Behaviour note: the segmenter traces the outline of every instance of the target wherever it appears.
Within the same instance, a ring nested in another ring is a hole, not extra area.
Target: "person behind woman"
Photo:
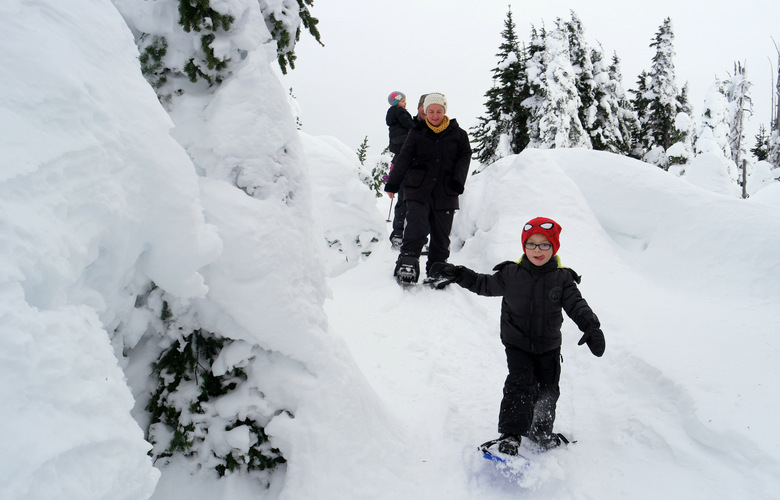
[[[386,115],[386,123],[389,129],[389,144],[388,149],[394,156],[391,162],[390,168],[392,171],[395,156],[399,153],[408,133],[416,124],[418,117],[412,118],[411,114],[406,110],[407,100],[404,93],[397,91],[393,91],[388,97],[388,101],[390,105]],[[399,250],[402,240],[405,216],[405,204],[403,200],[403,191],[399,191],[397,198],[390,240],[394,249]]]
[[[394,217],[392,223],[392,231],[390,237],[393,250],[400,250],[402,241],[406,215],[406,206],[403,195],[403,186],[395,195],[395,202]],[[425,121],[424,100],[427,94],[422,94],[418,100],[417,113],[412,119],[414,125]],[[397,150],[400,151],[400,145]],[[403,136],[405,141],[406,135]]]
[[[419,258],[427,239],[430,234],[429,254],[426,266],[427,272],[433,262],[445,262],[449,256],[450,234],[455,210],[459,209],[458,196],[463,193],[472,153],[468,135],[455,120],[446,115],[447,99],[442,93],[430,93],[425,97],[423,105],[426,119],[416,125],[409,133],[400,152],[396,157],[385,188],[391,198],[403,187],[406,206],[406,221],[400,253],[393,274],[400,283],[416,283],[419,278]]]
[[[418,101],[417,114],[412,118],[416,126],[416,124],[425,120],[424,101],[428,94],[422,94]]]

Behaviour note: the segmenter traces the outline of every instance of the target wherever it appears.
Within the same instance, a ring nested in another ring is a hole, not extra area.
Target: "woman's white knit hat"
[[[430,93],[425,97],[424,104],[424,110],[427,111],[428,107],[432,104],[438,104],[443,106],[445,114],[447,110],[447,101],[445,95],[440,93]]]

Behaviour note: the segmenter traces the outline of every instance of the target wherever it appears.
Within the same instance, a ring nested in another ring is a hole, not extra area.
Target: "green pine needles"
[[[220,376],[213,375],[212,364],[219,354],[232,341],[200,329],[180,339],[163,352],[154,368],[158,378],[157,387],[147,406],[150,418],[148,436],[154,447],[151,453],[155,459],[172,456],[178,454],[195,458],[202,463],[209,463],[221,477],[229,472],[240,471],[271,470],[286,461],[279,450],[271,446],[262,426],[248,418],[222,423],[224,419],[216,418],[210,410],[217,399],[232,392],[248,378],[242,368],[235,368]],[[206,437],[211,433],[220,433],[234,430],[244,425],[247,429],[251,444],[246,452],[235,448],[221,455],[206,443]],[[172,317],[167,302],[163,302],[161,318],[165,321]],[[223,425],[224,429],[214,429],[215,425]]]
[[[371,173],[371,177],[369,181],[369,186],[372,191],[374,191],[377,198],[382,197],[384,192],[384,186],[387,182],[389,174],[390,165],[386,157],[383,154],[372,169]]]
[[[177,47],[189,54],[184,63],[172,63],[166,60],[166,55],[172,49],[164,33],[141,33],[137,41],[141,53],[140,58],[142,72],[156,91],[161,101],[170,101],[173,93],[180,94],[185,90],[164,88],[178,76],[186,77],[192,83],[205,82],[210,87],[221,84],[229,75],[235,58],[239,59],[245,57],[245,52],[235,49],[229,54],[219,53],[220,42],[236,34],[231,32],[236,22],[234,16],[221,12],[213,7],[210,0],[178,0],[178,24],[183,31],[195,37],[193,46]],[[287,73],[288,67],[294,69],[296,57],[294,47],[300,37],[302,25],[322,45],[318,28],[319,20],[312,16],[309,7],[313,5],[313,0],[297,0],[297,8],[282,8],[279,13],[267,5],[260,5],[266,25],[277,44],[278,63],[283,73]]]
[[[295,69],[295,61],[297,57],[294,52],[294,43],[300,40],[301,31],[300,26],[295,30],[294,39],[291,35],[286,18],[289,14],[283,10],[282,13],[283,18],[278,20],[274,12],[266,13],[266,25],[271,32],[272,36],[277,42],[277,54],[278,62],[283,74],[287,74],[287,70],[288,64],[291,69]],[[300,22],[309,32],[320,45],[324,46],[317,25],[320,21],[311,15],[309,10],[309,6],[313,6],[314,0],[297,0],[298,6],[298,15],[300,18]]]
[[[179,23],[186,32],[203,32],[200,39],[201,54],[197,61],[193,56],[185,66],[184,70],[191,82],[195,83],[200,79],[204,79],[211,85],[221,83],[225,77],[224,73],[231,59],[227,57],[221,58],[217,56],[212,45],[219,31],[225,33],[229,31],[236,18],[227,14],[222,14],[211,8],[209,0],[179,0]]]
[[[141,39],[141,53],[139,59],[140,60],[142,73],[146,78],[154,89],[159,90],[167,81],[166,71],[163,62],[163,57],[166,55],[168,46],[167,40],[161,36],[144,34]],[[149,40],[147,45],[146,39]]]
[[[254,471],[273,470],[279,465],[287,462],[280,454],[279,450],[270,446],[268,436],[265,434],[264,429],[255,422],[249,419],[244,420],[239,420],[234,424],[226,428],[226,430],[232,430],[241,426],[245,426],[249,428],[250,434],[257,437],[257,441],[256,446],[252,446],[246,455],[240,455],[236,456],[231,451],[225,458],[225,463],[217,465],[215,468],[221,477],[229,471],[241,470],[244,466],[248,471]]]
[[[372,190],[377,198],[384,196],[384,186],[388,179],[390,168],[390,162],[392,158],[387,147],[377,159],[373,167],[368,171],[369,166],[365,165],[367,158],[366,154],[368,146],[366,137],[357,152],[358,158],[361,164],[360,175],[360,180]]]
[[[366,158],[368,147],[369,149],[368,142],[368,137],[366,136],[360,146],[357,152],[358,160],[359,160],[361,165],[364,165]]]

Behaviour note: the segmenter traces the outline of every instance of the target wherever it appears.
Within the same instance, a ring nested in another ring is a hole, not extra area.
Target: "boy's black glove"
[[[604,354],[606,345],[603,333],[600,329],[594,329],[585,333],[579,341],[577,345],[582,345],[586,343],[591,351],[595,356],[600,357]]]
[[[431,266],[428,272],[429,276],[434,279],[439,280],[436,284],[436,289],[442,289],[451,283],[456,281],[463,271],[464,267],[444,262],[434,262]]]
[[[463,268],[450,263],[444,262],[434,262],[431,266],[429,273],[431,277],[438,278],[443,278],[454,279],[458,277],[461,273]]]

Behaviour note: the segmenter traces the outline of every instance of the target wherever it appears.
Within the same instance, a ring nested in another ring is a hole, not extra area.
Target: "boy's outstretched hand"
[[[433,262],[429,271],[429,275],[433,278],[440,280],[436,285],[436,289],[442,289],[457,279],[463,271],[463,267],[444,262]]]
[[[600,357],[604,354],[606,345],[603,333],[599,328],[594,330],[591,330],[585,333],[579,341],[577,345],[582,345],[586,343],[591,351],[595,356]]]
[[[460,273],[461,269],[457,266],[453,264],[444,262],[434,262],[431,266],[429,272],[432,276],[436,277],[449,278],[456,278]]]

